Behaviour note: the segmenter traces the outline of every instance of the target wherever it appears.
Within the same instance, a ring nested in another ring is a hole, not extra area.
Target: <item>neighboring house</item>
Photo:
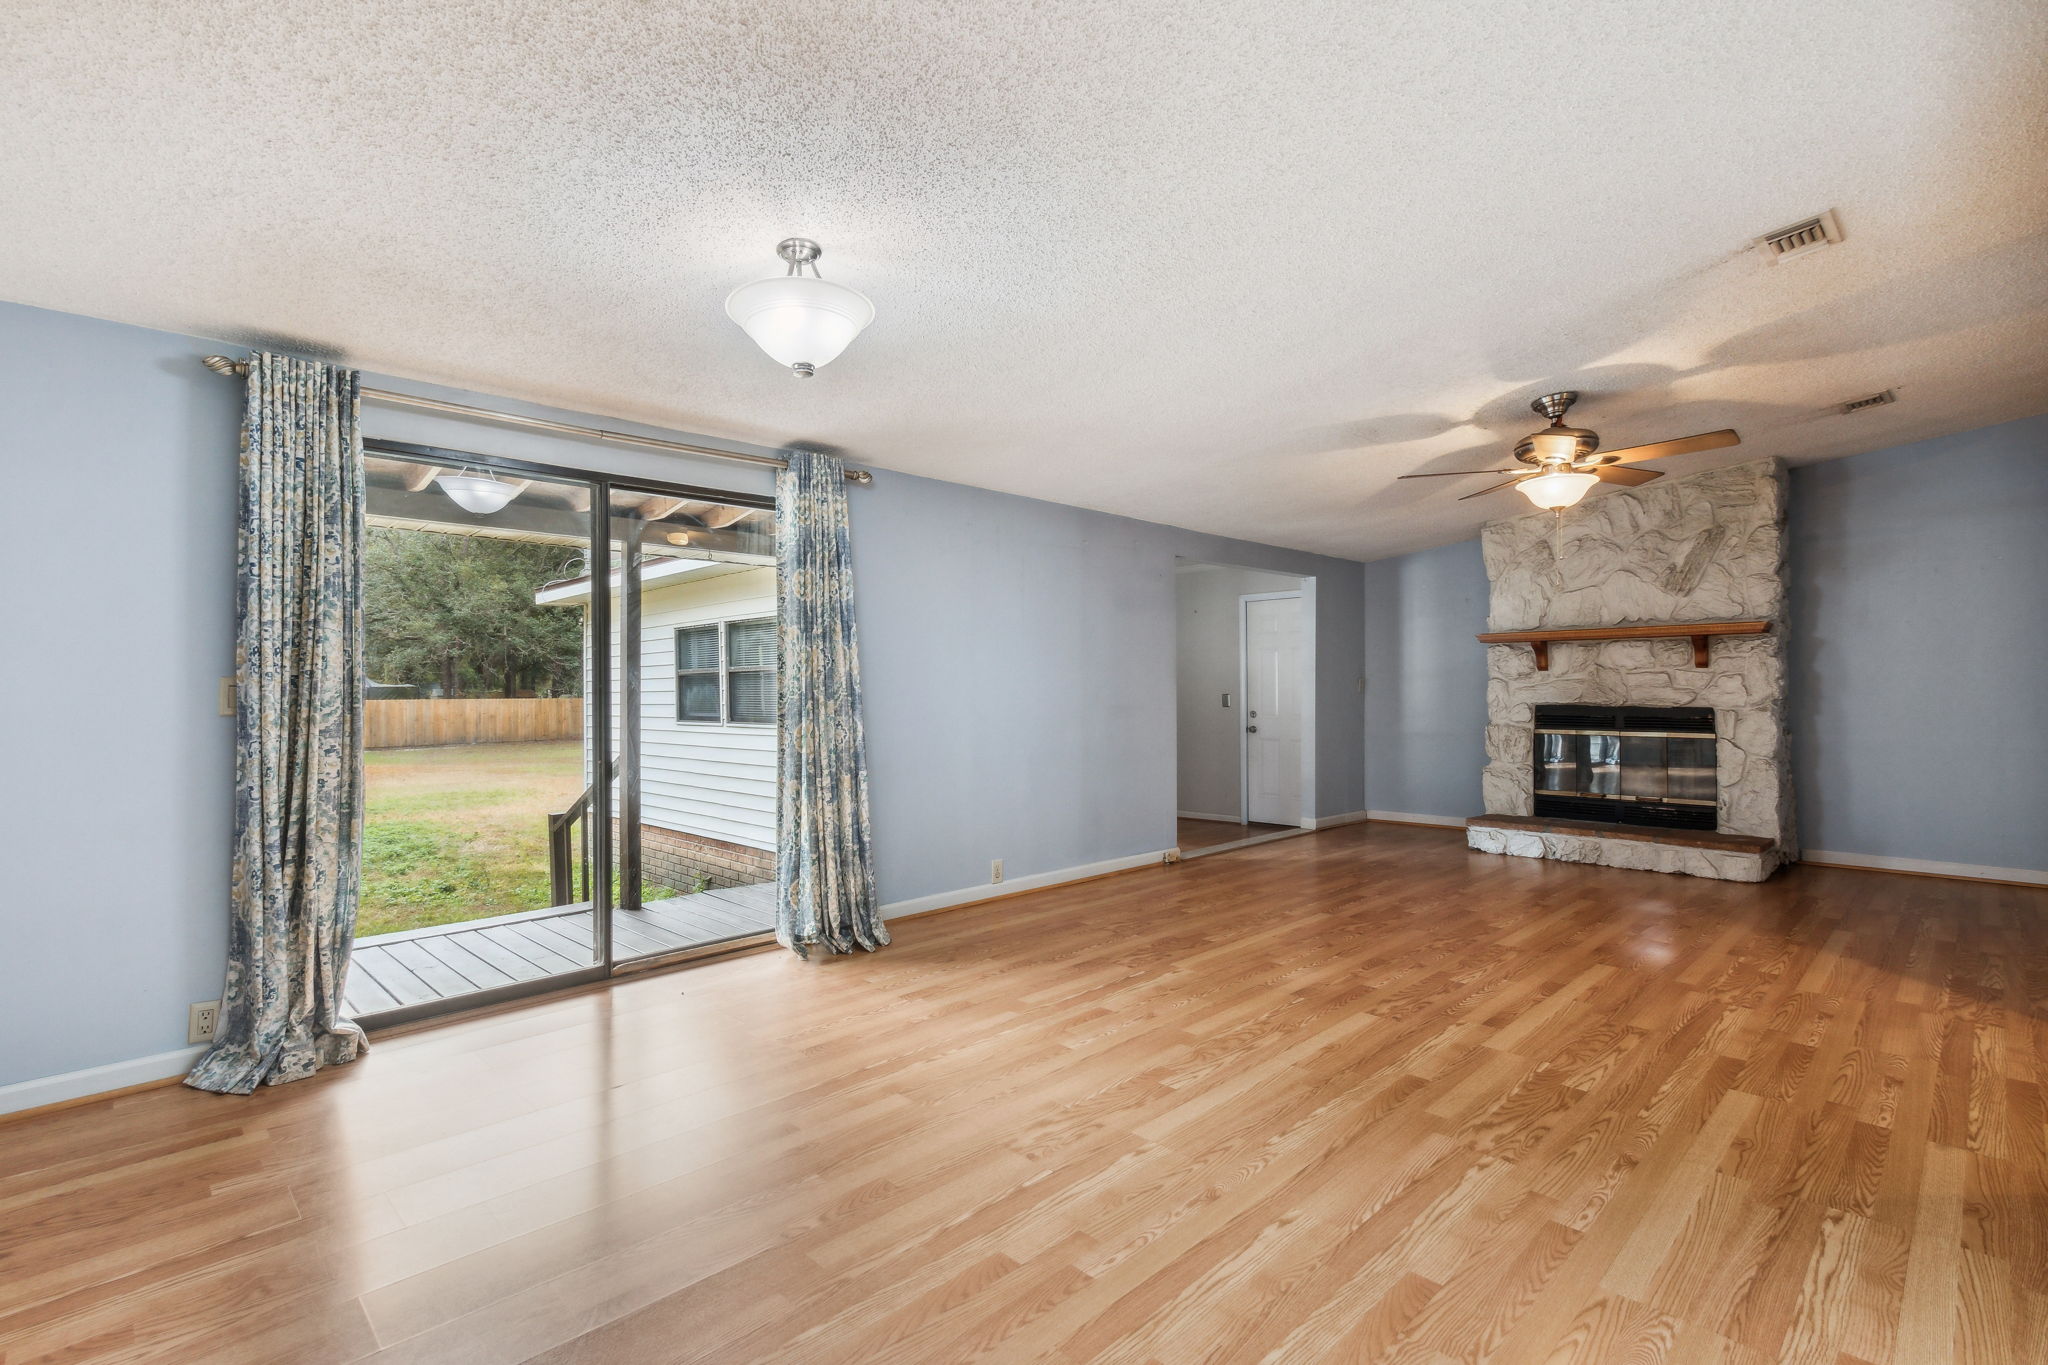
[[[776,814],[775,574],[772,566],[689,559],[654,559],[644,569],[642,603],[642,852],[645,884],[690,891],[700,877],[707,886],[730,886],[773,880]],[[535,597],[540,604],[588,606],[589,581],[580,579],[543,588]]]

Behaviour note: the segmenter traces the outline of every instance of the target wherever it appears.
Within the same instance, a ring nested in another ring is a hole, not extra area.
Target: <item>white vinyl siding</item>
[[[727,621],[772,620],[776,609],[773,567],[712,571],[648,589],[643,596],[641,642],[643,705],[642,752],[642,822],[764,850],[775,847],[776,725],[677,719],[678,629],[704,625],[722,628]]]

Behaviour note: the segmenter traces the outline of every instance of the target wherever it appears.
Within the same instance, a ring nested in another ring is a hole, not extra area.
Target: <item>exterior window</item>
[[[778,718],[775,664],[776,626],[772,618],[679,628],[676,632],[677,680],[677,717],[679,721],[748,724],[774,724]]]
[[[677,673],[678,720],[718,722],[722,719],[720,700],[720,628],[716,625],[677,629]]]
[[[735,723],[772,724],[777,720],[776,645],[776,622],[772,619],[726,622],[727,719]]]

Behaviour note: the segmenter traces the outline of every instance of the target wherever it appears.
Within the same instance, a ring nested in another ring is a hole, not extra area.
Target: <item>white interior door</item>
[[[1302,603],[1299,594],[1251,596],[1243,600],[1245,752],[1248,819],[1254,822],[1299,825],[1302,814]]]

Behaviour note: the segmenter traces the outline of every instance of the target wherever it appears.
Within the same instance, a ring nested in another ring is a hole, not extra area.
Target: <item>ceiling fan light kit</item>
[[[1594,473],[1557,470],[1525,479],[1516,486],[1539,509],[1559,512],[1576,504],[1601,480]]]
[[[787,264],[786,274],[740,286],[726,300],[726,312],[766,354],[801,378],[812,377],[817,369],[838,357],[858,334],[874,320],[875,308],[859,291],[820,278],[816,264],[823,250],[814,240],[794,237],[781,241],[775,251]]]
[[[1459,477],[1471,474],[1508,474],[1512,477],[1461,497],[1468,500],[1510,486],[1518,488],[1535,507],[1558,513],[1578,503],[1598,482],[1634,486],[1661,477],[1661,471],[1629,467],[1649,460],[1740,444],[1736,431],[1729,429],[1601,453],[1599,434],[1589,429],[1567,426],[1563,417],[1580,396],[1576,391],[1565,390],[1539,396],[1530,405],[1533,411],[1551,420],[1548,427],[1521,439],[1513,449],[1514,458],[1531,469],[1464,470],[1403,475],[1399,478]]]

